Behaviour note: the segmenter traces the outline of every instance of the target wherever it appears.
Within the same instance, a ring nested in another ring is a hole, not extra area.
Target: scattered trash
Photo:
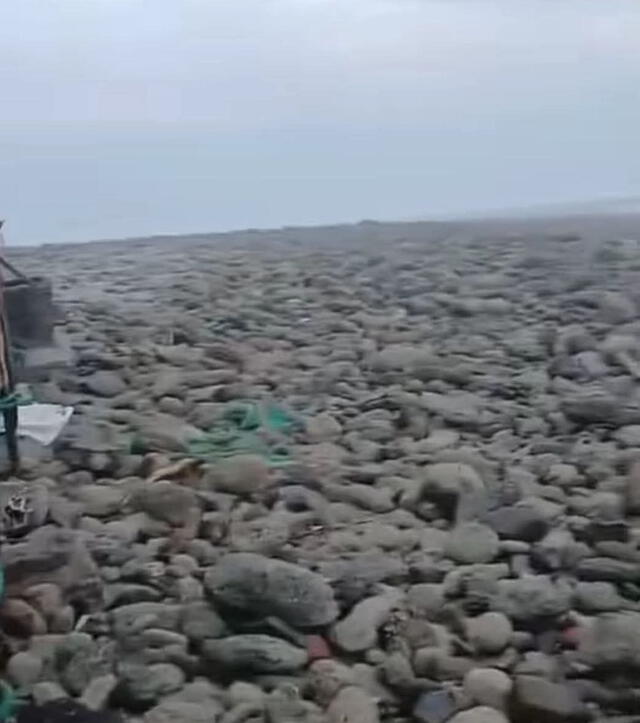
[[[269,404],[245,403],[231,406],[224,415],[223,420],[204,435],[189,442],[189,456],[211,462],[242,454],[255,454],[261,456],[272,466],[281,466],[291,463],[291,456],[286,440],[299,426],[298,420],[278,404]]]
[[[8,532],[19,529],[24,527],[30,514],[33,512],[28,497],[22,494],[14,494],[8,500],[3,509],[3,519]]]
[[[27,396],[17,390],[1,397],[0,398],[0,411],[6,410],[21,406],[32,404],[34,400],[29,396]]]
[[[426,692],[419,696],[413,708],[413,717],[422,723],[443,723],[451,718],[456,709],[455,701],[448,690],[441,690]]]
[[[37,441],[45,446],[50,445],[60,434],[73,414],[73,407],[50,404],[31,403],[18,406],[18,425],[17,432],[19,437],[28,437]],[[0,420],[0,433],[5,433],[4,422]]]
[[[23,703],[16,695],[12,688],[5,682],[0,679],[0,721],[8,723],[15,720],[15,717],[18,710]]]
[[[224,415],[226,420],[234,423],[238,429],[246,431],[255,431],[261,428],[265,428],[269,431],[288,433],[293,432],[298,425],[298,421],[287,411],[281,406],[274,404],[243,403],[231,406]]]
[[[565,647],[573,649],[577,648],[583,635],[583,630],[578,626],[574,626],[563,629],[560,638],[561,642]]]
[[[308,635],[306,646],[309,658],[309,662],[312,662],[316,660],[327,659],[332,657],[331,651],[327,642],[321,635]]]
[[[197,476],[197,467],[202,464],[196,460],[190,459],[183,459],[171,464],[162,466],[152,470],[150,474],[147,478],[147,482],[156,482],[162,480],[168,480],[177,479],[183,484],[191,478]]]

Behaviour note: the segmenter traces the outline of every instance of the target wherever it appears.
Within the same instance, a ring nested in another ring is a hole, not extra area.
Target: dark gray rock
[[[413,708],[412,713],[413,717],[422,723],[444,723],[451,718],[456,709],[456,704],[454,698],[448,690],[425,692],[419,696]]]
[[[378,583],[386,583],[392,585],[399,585],[408,578],[409,572],[405,563],[397,557],[368,552],[353,555],[349,560],[343,559],[320,561],[318,568],[319,573],[326,579],[334,590],[337,597],[345,604],[354,604],[371,593]]]
[[[494,609],[501,611],[512,619],[521,623],[531,622],[541,618],[556,617],[565,613],[570,609],[572,598],[572,589],[568,582],[560,579],[554,581],[551,577],[542,575],[532,575],[516,579],[506,579],[498,581],[498,592],[493,602]]]
[[[147,712],[144,717],[144,723],[214,723],[221,716],[221,711],[216,711],[215,707],[210,703],[201,703],[185,701],[179,701],[165,700]]]
[[[149,586],[132,583],[116,583],[111,585],[107,585],[104,590],[104,605],[106,609],[142,602],[157,602],[162,599],[163,595],[161,590]]]
[[[69,601],[77,603],[80,608],[86,610],[98,609],[102,601],[102,582],[97,567],[86,546],[87,535],[77,530],[66,530],[51,526],[45,526],[32,532],[25,542],[3,547],[2,558],[8,595],[18,595],[26,589],[40,583],[56,583],[65,594]]]
[[[496,557],[499,549],[499,537],[490,527],[477,522],[468,522],[457,525],[452,531],[446,543],[445,552],[448,557],[461,564],[485,563],[490,562]]]
[[[151,484],[147,484],[135,492],[132,498],[132,505],[138,510],[145,513],[154,518],[174,526],[182,526],[192,521],[195,513],[200,509],[195,492],[190,488],[167,481],[159,481]]]
[[[12,685],[20,689],[27,689],[37,682],[43,669],[43,660],[38,656],[26,651],[20,651],[11,656],[6,665],[6,675]]]
[[[378,630],[387,620],[393,609],[399,604],[403,597],[401,591],[393,590],[380,595],[364,599],[355,606],[347,616],[333,626],[333,637],[338,646],[343,650],[349,652],[363,651],[376,645],[378,636]]]
[[[574,605],[576,609],[584,613],[591,614],[596,614],[602,612],[613,612],[618,610],[625,605],[625,601],[619,594],[616,587],[612,583],[606,582],[579,582],[576,586],[574,592]]]
[[[148,628],[155,628],[167,630],[176,630],[179,624],[181,611],[180,606],[157,602],[141,602],[116,608],[110,612],[115,637],[119,639],[125,639],[130,636]]]
[[[262,616],[271,615],[282,618],[292,625],[302,627],[325,625],[336,619],[338,611],[331,588],[320,576],[297,565],[251,553],[233,553],[225,556],[205,575],[205,587],[215,600],[226,606]]]
[[[444,515],[450,519],[455,519],[460,522],[474,520],[486,512],[488,501],[488,494],[482,479],[472,466],[454,462],[442,462],[430,465],[425,469],[424,478],[421,489],[421,497],[437,505]]]
[[[466,637],[479,655],[494,655],[500,653],[509,645],[513,633],[513,629],[510,621],[502,612],[488,612],[473,618],[468,619],[466,623]]]
[[[65,700],[55,700],[40,704],[32,703],[20,707],[16,719],[16,723],[124,723],[124,719],[120,713],[115,711],[91,711],[77,701]]]
[[[128,490],[123,486],[100,484],[102,485],[91,484],[81,486],[73,492],[74,499],[82,504],[85,515],[101,518],[113,515],[120,511],[128,494]]]
[[[529,506],[514,505],[501,507],[491,511],[483,517],[483,522],[496,532],[499,537],[504,539],[517,540],[528,542],[535,542],[543,537],[549,529],[549,522],[536,508]]]
[[[206,640],[202,646],[202,654],[205,659],[225,669],[253,673],[275,674],[296,672],[306,664],[308,659],[307,652],[284,641],[270,636],[258,634],[254,635],[238,635],[216,640]]]
[[[585,628],[579,642],[578,655],[580,660],[598,671],[607,672],[615,671],[632,674],[640,669],[640,613],[634,612],[602,613],[591,625]]]
[[[608,557],[590,557],[584,559],[579,562],[576,568],[576,574],[579,579],[587,581],[607,581],[616,583],[627,582],[636,582],[640,581],[640,567],[637,563],[620,560]]]
[[[612,436],[618,442],[624,447],[632,447],[630,448],[640,447],[640,424],[630,425],[624,426],[616,430]]]
[[[536,676],[517,676],[514,683],[513,694],[510,716],[513,723],[529,723],[534,720],[540,719],[552,723],[584,723],[591,719],[590,711],[582,702],[574,689],[566,684],[552,682]]]
[[[208,488],[232,494],[245,495],[253,494],[267,487],[270,481],[270,469],[265,459],[258,455],[244,454],[233,456],[214,465],[208,465],[202,483]]]
[[[99,396],[106,397],[114,397],[127,391],[127,386],[120,375],[116,371],[100,370],[82,379],[83,386],[90,392]]]
[[[600,387],[594,386],[593,388],[584,390],[564,399],[561,404],[562,411],[570,420],[583,425],[594,424],[603,424],[615,427],[640,424],[640,406],[632,400],[617,397]]]
[[[119,684],[114,694],[117,700],[124,706],[133,710],[138,710],[148,708],[158,702],[159,699],[182,688],[185,682],[185,676],[181,669],[174,665],[167,663],[160,663],[149,665],[141,665],[126,663],[121,663],[118,667]]]
[[[630,468],[626,478],[625,499],[627,513],[636,514],[640,513],[640,461],[636,461]]]
[[[201,602],[193,602],[183,606],[180,616],[180,629],[189,639],[197,643],[208,638],[218,638],[223,636],[227,630],[227,626],[210,603],[203,601]]]
[[[444,604],[445,600],[445,592],[443,584],[433,583],[422,583],[410,587],[407,594],[407,603],[410,610],[417,616],[432,620],[436,619]]]
[[[157,413],[146,416],[136,418],[137,436],[137,446],[143,451],[173,452],[184,453],[188,452],[189,442],[202,436],[203,432],[197,428],[188,424],[183,420],[168,414]]]
[[[113,642],[104,639],[98,643],[91,636],[85,633],[74,632],[65,636],[56,649],[55,654],[55,666],[58,672],[59,679],[69,693],[77,697],[82,693],[93,678],[111,673],[115,658],[115,647]]]

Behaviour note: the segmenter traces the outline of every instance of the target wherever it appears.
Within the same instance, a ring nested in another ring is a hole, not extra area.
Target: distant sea
[[[521,148],[519,143],[496,163],[495,146],[447,129],[383,130],[275,130],[263,133],[243,131],[218,133],[202,125],[194,127],[39,128],[32,124],[10,129],[0,127],[0,218],[6,218],[5,237],[9,245],[67,242],[152,235],[159,233],[184,233],[346,222],[368,219],[403,219],[434,218],[490,209],[599,197],[621,179],[615,159],[604,153],[550,170],[549,160],[536,149]]]

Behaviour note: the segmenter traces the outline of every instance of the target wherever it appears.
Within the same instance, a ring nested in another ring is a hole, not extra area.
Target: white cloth
[[[18,407],[18,424],[17,433],[19,437],[29,437],[46,446],[50,445],[59,435],[68,422],[73,413],[73,407],[50,404],[43,404],[35,403]],[[4,433],[4,421],[0,418],[0,431]]]

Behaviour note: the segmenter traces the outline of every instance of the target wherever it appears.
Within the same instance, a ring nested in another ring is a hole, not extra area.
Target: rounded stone
[[[303,668],[308,661],[308,655],[305,651],[281,639],[259,634],[248,634],[246,635],[236,635],[221,639],[206,640],[203,645],[202,650],[204,658],[228,670],[239,670],[257,673],[291,673]]]
[[[446,543],[445,550],[447,556],[456,562],[462,564],[471,564],[491,562],[499,552],[499,539],[497,534],[490,528],[478,522],[468,522],[456,526],[451,533]]]
[[[332,659],[324,659],[313,662],[310,667],[308,675],[309,687],[313,700],[322,705],[327,705],[343,687],[355,684],[355,677],[353,671],[344,664]]]
[[[247,703],[254,704],[261,706],[263,704],[265,693],[260,687],[254,684],[242,681],[236,681],[230,685],[226,693],[227,700],[230,707]]]
[[[210,705],[185,701],[176,701],[168,700],[162,702],[157,706],[146,712],[144,719],[144,723],[210,723],[215,719]]]
[[[513,684],[509,676],[502,671],[495,668],[475,668],[468,672],[463,681],[463,688],[465,693],[476,705],[485,706],[499,710],[505,710]]]
[[[3,629],[10,635],[18,637],[26,638],[36,635],[44,635],[47,631],[47,625],[41,614],[23,600],[15,598],[5,600],[0,611],[0,619]]]
[[[270,481],[270,470],[265,460],[260,455],[242,454],[222,461],[208,467],[204,479],[204,484],[213,489],[231,494],[246,495],[252,494],[268,486]]]
[[[511,622],[502,612],[487,612],[477,617],[468,619],[466,624],[468,640],[479,654],[493,655],[502,652],[511,641],[513,630]]]
[[[37,682],[43,668],[43,662],[38,656],[26,651],[15,653],[9,660],[6,667],[6,674],[11,683],[18,688],[26,688]]]
[[[323,577],[300,566],[254,553],[230,553],[223,557],[205,576],[204,585],[216,601],[227,607],[265,616],[272,615],[279,617],[296,627],[313,627],[330,623],[338,617],[338,608],[332,590]]]
[[[509,723],[507,717],[501,712],[493,708],[486,706],[478,706],[458,713],[449,720],[448,723]]]

